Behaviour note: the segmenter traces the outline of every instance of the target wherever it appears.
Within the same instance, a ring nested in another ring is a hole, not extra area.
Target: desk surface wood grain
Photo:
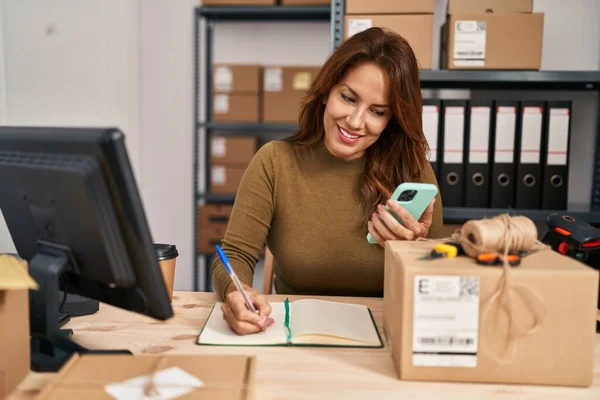
[[[346,399],[392,398],[437,399],[514,399],[518,398],[537,399],[600,399],[600,335],[598,335],[595,353],[594,386],[590,388],[581,388],[523,385],[483,384],[398,381],[388,348],[380,349],[354,349],[263,347],[233,347],[201,346],[194,344],[217,298],[214,293],[176,292],[173,301],[175,316],[168,321],[162,322],[102,304],[99,312],[94,315],[74,319],[64,327],[74,329],[73,340],[91,349],[106,349],[123,348],[131,350],[135,354],[252,354],[257,356],[256,399],[269,399],[341,398]],[[33,399],[55,374],[41,374],[32,372],[9,398],[13,400]],[[328,300],[360,303],[370,307],[382,334],[383,300],[378,298],[357,298],[329,297]],[[283,296],[271,296],[271,301],[283,301]],[[291,295],[290,300],[300,298]]]

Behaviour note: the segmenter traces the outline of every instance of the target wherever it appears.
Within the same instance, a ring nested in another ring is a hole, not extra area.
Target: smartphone
[[[437,186],[433,184],[405,182],[399,185],[392,194],[390,198],[395,201],[407,210],[416,220],[420,219],[422,215],[438,192]],[[377,243],[369,232],[367,238],[368,242],[372,244],[377,244]],[[401,225],[403,223],[397,216],[396,219]],[[390,209],[386,204],[386,209]]]

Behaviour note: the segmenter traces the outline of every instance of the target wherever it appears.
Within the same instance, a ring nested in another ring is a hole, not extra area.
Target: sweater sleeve
[[[274,211],[274,184],[275,170],[274,166],[275,150],[275,145],[271,141],[261,147],[257,152],[246,170],[240,183],[222,244],[222,249],[227,256],[232,267],[242,282],[252,287],[254,272],[260,253],[264,247]],[[219,257],[215,257],[212,266],[212,274],[215,290],[222,300],[231,281]]]
[[[441,193],[437,179],[431,166],[428,162],[423,178],[423,183],[428,183],[435,184],[438,188],[438,193],[436,196],[436,201],[434,205],[434,210],[432,224],[429,231],[428,236],[430,238],[444,238],[443,208]]]

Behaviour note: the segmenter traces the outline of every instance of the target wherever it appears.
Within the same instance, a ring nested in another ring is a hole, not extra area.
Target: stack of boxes
[[[260,67],[257,65],[234,65],[218,64],[213,67],[213,93],[212,112],[214,121],[223,122],[260,122],[259,95],[261,86],[260,81]]]
[[[345,30],[344,28],[346,38],[372,27],[380,27],[389,29],[403,36],[411,45],[421,69],[431,69],[433,57],[433,25],[435,6],[435,0],[381,0],[377,1],[367,0],[346,0]]]
[[[442,58],[445,62],[445,67],[449,69],[498,69],[539,70],[541,65],[544,17],[544,13],[532,13],[533,7],[532,0],[448,0],[448,17],[444,37],[447,41],[441,47],[447,52]]]
[[[213,254],[215,251],[215,246],[220,245],[225,233],[232,209],[232,205],[212,204],[207,204],[198,207],[197,219],[198,233],[197,251],[202,254]]]
[[[263,95],[262,99],[263,109],[263,121],[271,123],[296,123],[298,120],[298,115],[302,98],[305,96],[319,70],[319,67],[289,67],[270,66],[264,67],[263,84]]]
[[[257,138],[250,136],[238,137],[212,136],[210,146],[210,161],[211,165],[210,172],[210,192],[216,194],[235,194],[245,171],[248,165],[252,159],[257,149]]]

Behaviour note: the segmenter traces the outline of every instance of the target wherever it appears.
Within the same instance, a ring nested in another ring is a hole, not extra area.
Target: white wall
[[[177,261],[175,288],[179,290],[193,290],[193,209],[194,205],[193,174],[193,82],[194,8],[198,3],[194,0],[141,0],[140,5],[140,37],[141,123],[141,168],[145,177],[142,194],[155,241],[173,243],[178,247],[180,255]]]

